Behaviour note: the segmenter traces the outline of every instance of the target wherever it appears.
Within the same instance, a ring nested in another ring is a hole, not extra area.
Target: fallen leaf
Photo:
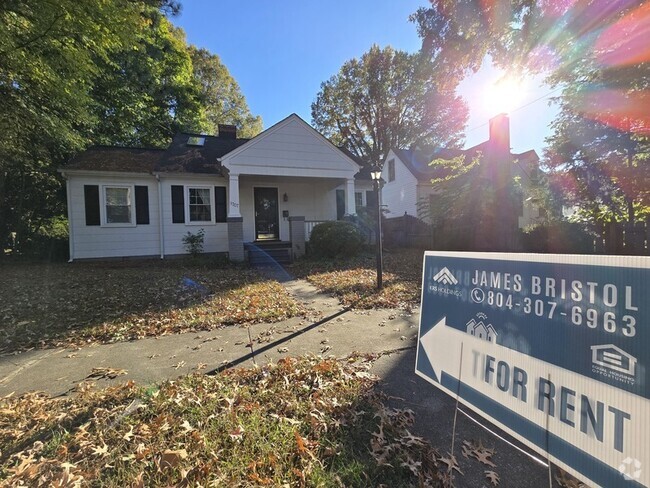
[[[91,373],[85,378],[95,378],[100,379],[104,378],[109,379],[113,379],[119,376],[128,374],[128,371],[123,369],[110,368],[106,367],[98,367],[96,368],[92,368]]]
[[[168,450],[164,451],[162,455],[158,459],[156,464],[160,470],[164,469],[168,467],[173,468],[177,467],[181,461],[187,458],[189,453],[184,449],[180,449],[178,450]]]
[[[493,485],[491,486],[498,486],[500,481],[500,477],[499,476],[495,471],[487,470],[485,472],[486,479]]]

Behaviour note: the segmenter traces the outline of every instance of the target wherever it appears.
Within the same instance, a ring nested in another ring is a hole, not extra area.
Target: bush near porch
[[[213,329],[229,325],[260,322],[273,322],[308,313],[306,309],[297,303],[278,282],[263,277],[255,270],[216,263],[207,259],[185,260],[160,262],[156,260],[94,263],[50,264],[0,262],[0,321],[0,353],[14,352],[34,347],[71,346],[89,343],[108,343],[192,331]]]
[[[309,242],[310,253],[317,258],[329,258],[352,257],[358,255],[363,247],[363,237],[355,226],[351,222],[343,221],[329,221],[315,225],[312,231]]]

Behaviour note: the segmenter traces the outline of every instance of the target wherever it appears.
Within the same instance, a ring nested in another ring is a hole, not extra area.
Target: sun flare
[[[524,81],[506,75],[497,79],[486,87],[484,95],[484,105],[486,110],[491,114],[495,114],[504,112],[509,113],[520,106],[526,96],[526,87]]]

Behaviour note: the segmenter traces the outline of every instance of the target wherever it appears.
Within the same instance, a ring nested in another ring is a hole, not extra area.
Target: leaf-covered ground
[[[294,300],[278,282],[264,278],[252,269],[190,262],[129,261],[122,263],[26,264],[0,264],[0,352],[9,352],[34,347],[61,345],[77,345],[94,342],[105,343],[188,331],[207,330],[227,325],[257,322],[272,322],[307,313],[305,309]]]
[[[376,262],[375,255],[367,254],[347,260],[329,261],[305,259],[291,266],[291,271],[298,276],[306,279],[325,293],[338,297],[344,305],[362,309],[381,308],[410,308],[419,303],[420,299],[423,251],[411,249],[398,249],[384,253],[383,289],[378,293],[376,289]]]
[[[368,372],[373,358],[357,355],[341,361],[310,358],[287,358],[263,368],[231,370],[216,376],[193,375],[147,388],[136,387],[132,382],[98,391],[89,383],[80,384],[74,397],[57,400],[38,393],[0,399],[0,482],[9,486],[102,486],[117,487],[174,486],[178,487],[201,486],[439,486],[451,460],[442,456],[423,439],[408,432],[415,418],[410,410],[388,408],[375,388],[375,378]]]

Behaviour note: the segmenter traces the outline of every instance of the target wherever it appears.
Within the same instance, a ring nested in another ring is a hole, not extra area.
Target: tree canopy
[[[383,49],[374,46],[359,59],[353,59],[345,62],[338,73],[323,83],[315,101],[312,105],[312,125],[335,143],[345,147],[368,165],[380,165],[391,147],[408,147],[415,144],[454,147],[460,145],[464,126],[468,113],[465,103],[454,92],[455,86],[450,86],[444,72],[426,57],[416,54],[411,54],[388,47]]]
[[[54,218],[64,214],[64,196],[62,180],[56,171],[75,153],[92,144],[164,147],[177,130],[213,131],[216,123],[235,124],[254,133],[261,122],[250,114],[243,96],[223,65],[221,72],[206,70],[199,59],[194,67],[196,49],[188,46],[183,31],[174,27],[169,18],[179,11],[180,5],[173,0],[115,0],[110,2],[29,0],[7,0],[0,5],[0,134],[0,257],[11,232],[16,232],[23,243],[39,232]],[[226,93],[206,96],[205,86],[219,84],[225,80],[229,87]],[[216,111],[212,105],[234,107],[229,111]],[[203,56],[210,61],[207,50]]]
[[[649,204],[650,168],[648,161],[650,126],[648,86],[650,82],[650,51],[647,47],[647,26],[650,21],[650,4],[637,0],[613,3],[607,0],[577,0],[569,2],[539,2],[531,0],[486,3],[479,0],[432,0],[430,7],[421,9],[413,15],[423,41],[423,51],[432,59],[455,68],[456,74],[478,69],[485,55],[490,54],[497,65],[523,73],[546,73],[549,90],[562,92],[555,99],[561,110],[552,126],[544,161],[546,169],[553,172],[568,203],[576,203],[592,219],[634,220],[647,213]]]
[[[237,126],[239,136],[252,138],[263,130],[262,117],[252,115],[238,84],[226,67],[221,61],[218,55],[210,53],[207,49],[190,46],[189,51],[192,62],[194,78],[198,85],[201,106],[205,109],[207,119],[204,125],[206,133],[217,134],[219,123],[227,123]]]

